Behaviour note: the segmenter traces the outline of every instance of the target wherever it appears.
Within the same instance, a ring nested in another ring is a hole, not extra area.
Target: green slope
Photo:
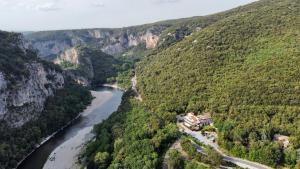
[[[291,157],[300,146],[300,66],[300,17],[299,0],[267,0],[257,2],[247,6],[242,10],[233,13],[178,43],[149,57],[138,65],[138,73],[139,89],[148,107],[154,110],[182,113],[189,111],[209,111],[213,112],[215,123],[219,130],[219,143],[234,155],[243,157],[273,166],[284,163],[295,166],[296,157]],[[290,136],[290,147],[285,151],[272,141],[273,137],[276,133]]]
[[[94,126],[95,139],[89,143],[83,152],[80,159],[81,164],[89,169],[106,169],[104,168],[117,169],[125,168],[132,169],[141,169],[139,168],[149,169],[160,168],[163,159],[164,151],[176,140],[179,135],[176,124],[174,124],[175,118],[175,114],[170,113],[160,114],[152,113],[146,110],[141,103],[134,99],[134,94],[130,89],[124,93],[121,104],[117,112],[113,113],[109,118],[98,125]]]

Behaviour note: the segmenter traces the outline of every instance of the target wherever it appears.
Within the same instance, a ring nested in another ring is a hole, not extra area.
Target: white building
[[[184,122],[183,124],[187,127],[193,130],[199,130],[201,127],[209,125],[212,123],[212,120],[209,113],[205,113],[201,115],[197,116],[192,112],[188,113],[184,118]]]

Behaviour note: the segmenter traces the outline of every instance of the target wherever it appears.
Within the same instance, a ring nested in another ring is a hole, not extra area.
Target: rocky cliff
[[[71,48],[66,50],[57,57],[54,61],[55,64],[60,64],[58,65],[65,63],[63,62],[67,62],[75,66],[77,66],[79,63],[79,55],[78,50],[74,47]]]
[[[6,80],[2,72],[0,72],[0,87],[1,91],[0,98],[0,119],[3,119],[7,121],[13,126],[20,126],[30,120],[34,119],[43,110],[44,104],[48,96],[53,96],[55,90],[63,87],[64,83],[64,79],[62,74],[54,70],[48,69],[44,67],[41,63],[33,62],[31,63],[26,63],[26,67],[30,72],[28,78],[24,78],[17,82],[17,87],[9,90],[8,86],[10,82]]]
[[[67,50],[57,57],[54,61],[54,63],[59,64],[63,68],[64,68],[66,73],[73,78],[76,82],[85,86],[91,85],[94,86],[98,86],[104,83],[108,83],[108,79],[112,78],[117,76],[118,71],[122,65],[120,61],[112,56],[107,54],[96,48],[88,47],[80,46],[82,47],[77,47],[71,48]]]
[[[111,55],[116,55],[124,53],[126,51],[136,48],[140,48],[151,49],[155,48],[158,42],[161,32],[166,29],[167,26],[161,25],[154,25],[156,26],[138,27],[134,27],[115,29],[96,29],[74,30],[52,31],[37,32],[25,35],[28,40],[29,40],[29,44],[34,48],[38,50],[40,57],[51,60],[57,56],[65,53],[66,52],[70,52],[70,49],[79,45],[89,46],[94,47],[100,49],[104,52]]]
[[[17,127],[21,126],[27,122],[38,117],[39,113],[41,113],[44,107],[45,102],[48,97],[54,95],[55,90],[63,88],[64,84],[64,78],[62,72],[58,69],[49,65],[35,57],[34,54],[27,50],[24,46],[20,35],[11,33],[0,32],[1,39],[0,58],[0,119],[6,121],[10,126]]]

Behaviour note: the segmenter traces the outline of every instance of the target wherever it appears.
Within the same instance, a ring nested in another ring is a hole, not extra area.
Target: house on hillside
[[[279,143],[284,147],[282,148],[287,148],[289,144],[289,137],[287,136],[282,135],[278,134],[275,134],[273,140]]]
[[[192,130],[200,130],[202,127],[212,124],[212,120],[210,115],[209,113],[205,113],[201,115],[197,116],[192,112],[189,113],[188,112],[186,116],[184,116],[184,123],[183,123],[184,125]]]
[[[199,122],[200,122],[198,118],[196,118],[198,117],[193,114],[195,113],[187,113],[186,117],[185,115],[184,118],[184,122],[183,124],[187,127],[193,130],[198,130],[200,129]]]

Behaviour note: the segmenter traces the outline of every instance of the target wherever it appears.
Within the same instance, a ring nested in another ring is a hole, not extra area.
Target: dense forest
[[[183,113],[190,111],[200,112],[207,111],[212,112],[215,124],[219,132],[219,137],[218,141],[230,154],[255,161],[275,167],[279,165],[285,165],[293,168],[300,160],[299,152],[300,144],[300,102],[299,87],[300,37],[299,26],[300,16],[299,0],[263,0],[246,6],[238,12],[234,12],[188,37],[166,49],[159,50],[146,58],[137,66],[138,86],[147,107],[152,111],[157,111]],[[273,140],[275,133],[289,136],[290,145],[286,149]]]

